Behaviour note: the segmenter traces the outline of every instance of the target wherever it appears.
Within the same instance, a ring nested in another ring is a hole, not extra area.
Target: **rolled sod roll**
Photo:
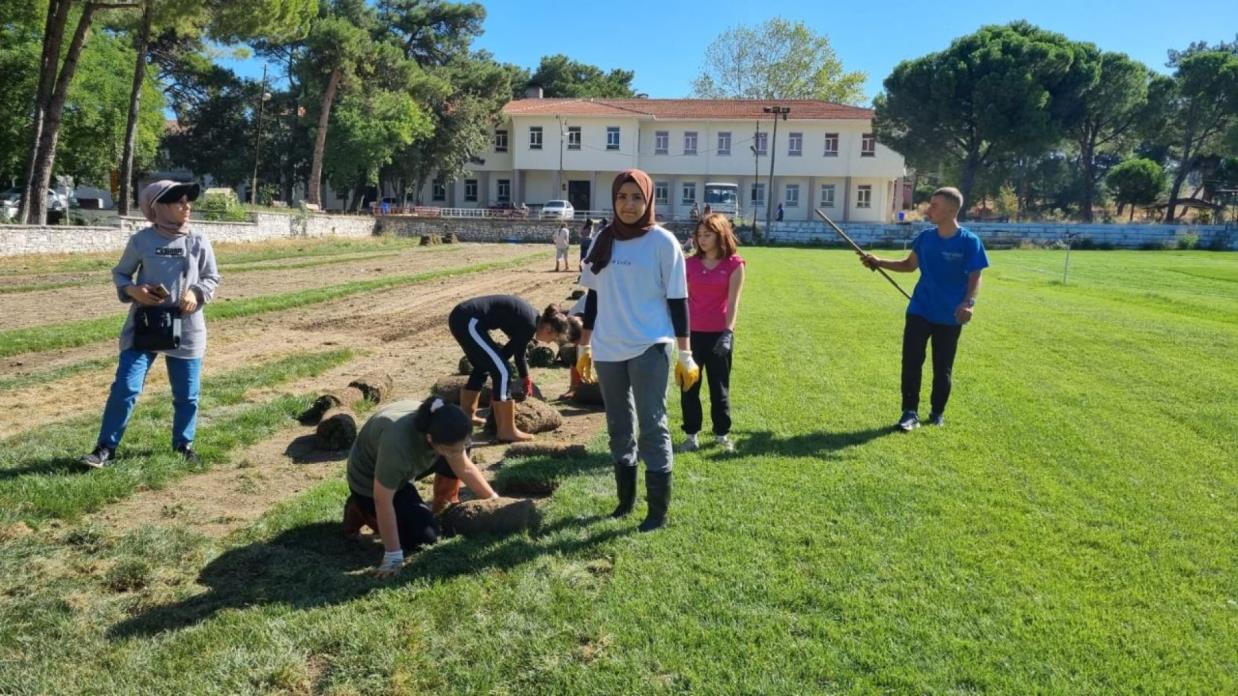
[[[524,499],[501,498],[487,500],[473,500],[453,505],[443,512],[441,518],[444,528],[465,536],[484,534],[513,534],[536,527],[540,522],[540,514],[532,500]]]
[[[365,398],[363,394],[357,387],[346,387],[346,388],[324,392],[317,397],[311,407],[301,414],[298,419],[303,425],[315,425],[321,421],[323,414],[332,409],[349,408]]]
[[[458,374],[463,375],[467,375],[471,374],[473,367],[470,360],[467,356],[462,356],[458,364]]]
[[[532,346],[527,352],[528,362],[531,367],[545,368],[553,366],[555,359],[555,354],[554,350],[546,346]]]
[[[582,289],[576,289],[569,294],[568,299],[572,300],[576,300],[585,295],[586,291]]]
[[[560,347],[557,356],[557,361],[561,364],[570,367],[575,365],[577,358],[578,351],[576,345],[567,344]]]
[[[355,418],[350,411],[342,409],[335,409],[325,412],[317,427],[316,432],[318,448],[326,450],[342,450],[351,447],[356,438],[357,432],[357,426]]]
[[[533,434],[557,430],[562,424],[562,417],[559,412],[540,398],[534,397],[516,403],[515,423],[517,428],[524,432]],[[486,421],[485,430],[496,433],[495,416],[492,410]]]
[[[391,398],[393,391],[393,380],[389,374],[376,372],[368,374],[351,382],[347,385],[359,389],[366,399],[375,403],[381,403]]]
[[[599,384],[598,382],[578,384],[574,391],[573,402],[581,405],[594,406],[603,406],[604,404]]]
[[[438,396],[448,403],[460,404],[460,391],[467,385],[467,377],[463,375],[449,375],[438,379],[432,389],[432,393]],[[488,406],[490,399],[490,381],[487,379],[480,391],[479,406]]]

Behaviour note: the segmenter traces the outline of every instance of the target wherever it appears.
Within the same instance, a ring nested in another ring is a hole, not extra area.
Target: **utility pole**
[[[267,90],[267,67],[264,63],[263,70],[263,76],[256,118],[256,130],[254,148],[254,164],[251,182],[250,197],[250,201],[251,205],[257,205],[257,186],[260,152],[262,121],[265,101],[268,97]]]
[[[563,168],[564,146],[564,141],[566,137],[566,132],[567,126],[565,121],[560,117],[556,116],[559,121],[560,128],[559,151],[559,163],[556,184],[556,191],[562,199],[566,199],[563,190]]]
[[[768,148],[771,159],[768,189],[769,198],[767,208],[767,224],[766,233],[767,235],[772,224],[772,206],[774,191],[773,180],[774,182],[774,171],[776,152],[776,142],[777,124],[780,116],[785,121],[790,110],[790,107],[774,106],[767,106],[762,108],[765,113],[772,114],[774,122],[772,138]]]
[[[753,144],[749,147],[754,156],[754,180],[753,193],[755,194],[759,184],[759,153],[756,145],[759,141],[760,131],[760,123],[758,119],[756,123],[756,133],[754,137]],[[752,225],[755,233],[756,215],[755,195],[751,199],[750,203],[752,207]]]

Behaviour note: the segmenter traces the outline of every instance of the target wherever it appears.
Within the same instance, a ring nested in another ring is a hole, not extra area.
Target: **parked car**
[[[22,195],[22,189],[12,188],[0,194],[0,210],[10,219],[15,218],[20,207]],[[70,203],[65,196],[50,189],[47,192],[47,208],[49,212],[57,216],[63,215],[69,209]]]
[[[550,200],[545,203],[540,212],[540,219],[572,220],[574,216],[575,210],[571,203],[565,200]]]

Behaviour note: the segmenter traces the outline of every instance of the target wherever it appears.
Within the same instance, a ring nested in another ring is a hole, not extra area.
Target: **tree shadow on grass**
[[[603,518],[569,518],[537,529],[533,536],[457,538],[416,552],[410,564],[394,579],[378,580],[367,572],[380,556],[381,546],[375,542],[360,542],[344,539],[339,522],[319,522],[286,530],[273,538],[229,550],[202,568],[197,581],[210,590],[184,600],[153,608],[109,628],[108,637],[114,639],[151,636],[204,622],[220,611],[266,605],[280,605],[296,609],[308,609],[352,601],[375,591],[422,581],[439,582],[488,570],[509,570],[543,555],[577,555],[619,536],[633,532],[633,528],[611,529],[583,537],[572,534],[551,542],[557,532],[586,527]]]
[[[830,459],[839,458],[839,451],[862,445],[878,438],[899,432],[895,425],[847,432],[816,432],[790,436],[780,436],[767,431],[757,432],[738,438],[734,455],[729,455],[719,450],[705,453],[719,457],[772,455],[799,457],[812,457]]]

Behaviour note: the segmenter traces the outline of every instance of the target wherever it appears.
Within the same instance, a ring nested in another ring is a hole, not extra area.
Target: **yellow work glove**
[[[593,370],[593,363],[591,346],[587,345],[578,346],[576,368],[581,380],[586,383],[591,383],[595,382]]]
[[[694,361],[690,351],[680,351],[674,374],[676,384],[684,391],[690,390],[700,379],[700,369]]]

